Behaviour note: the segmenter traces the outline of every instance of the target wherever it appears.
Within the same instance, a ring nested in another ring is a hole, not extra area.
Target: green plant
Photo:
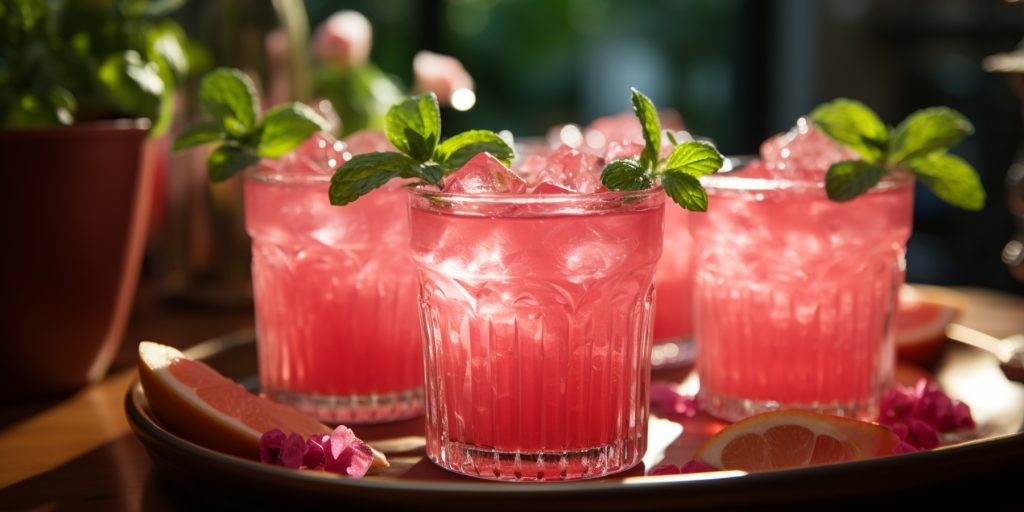
[[[81,121],[122,117],[146,117],[153,121],[152,133],[158,134],[166,130],[172,118],[174,85],[188,73],[188,42],[181,27],[166,16],[183,4],[183,0],[0,0],[0,127],[23,128],[69,125]]]

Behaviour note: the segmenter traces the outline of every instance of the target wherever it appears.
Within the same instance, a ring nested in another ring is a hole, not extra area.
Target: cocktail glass
[[[261,389],[272,399],[295,406],[327,422],[354,423],[390,421],[414,416],[422,412],[422,363],[416,307],[416,277],[407,249],[409,232],[408,219],[404,214],[406,192],[400,181],[391,182],[344,209],[329,204],[328,191],[331,170],[349,156],[340,145],[333,154],[328,147],[313,155],[338,159],[331,165],[311,165],[300,151],[293,160],[249,171],[245,179],[246,225],[252,239],[253,259],[252,264]],[[307,144],[335,144],[320,135]]]
[[[823,179],[830,157],[810,168],[795,159],[772,170],[762,162],[701,179],[710,197],[708,213],[691,217],[695,249],[695,330],[701,406],[715,416],[733,421],[757,412],[783,408],[801,408],[864,418],[877,416],[879,395],[892,384],[895,356],[891,323],[905,269],[905,245],[912,229],[913,178],[897,174],[889,176],[866,194],[844,204],[827,199]],[[808,123],[802,123],[796,140],[821,145],[824,135],[807,131]],[[795,155],[799,148],[793,145],[782,155]]]
[[[420,279],[420,311],[426,358],[426,428],[428,457],[441,467],[470,476],[504,480],[565,480],[591,478],[626,470],[639,462],[646,449],[650,372],[651,331],[654,269],[661,253],[664,194],[660,189],[635,192],[603,192],[584,194],[477,194],[442,192],[426,188],[412,188],[409,193],[413,256]]]

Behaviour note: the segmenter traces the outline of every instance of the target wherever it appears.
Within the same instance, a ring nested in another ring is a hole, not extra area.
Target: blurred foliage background
[[[1024,292],[1000,260],[1000,250],[1016,229],[1007,207],[1006,174],[1022,141],[1020,106],[1005,75],[986,73],[979,64],[986,55],[1012,50],[1024,34],[1024,4],[1002,0],[305,0],[311,28],[338,10],[352,8],[368,16],[374,31],[371,61],[406,85],[412,82],[412,56],[422,48],[458,57],[476,81],[477,105],[467,112],[444,111],[447,134],[470,128],[509,129],[518,136],[541,136],[552,124],[582,122],[629,109],[628,87],[637,86],[660,106],[678,109],[691,132],[714,139],[725,154],[753,154],[763,139],[786,129],[818,103],[841,95],[862,100],[891,122],[927,105],[948,105],[966,114],[978,128],[975,135],[955,150],[978,168],[989,195],[988,207],[981,213],[964,213],[943,204],[922,188],[918,190],[914,233],[908,253],[910,281],[978,285]],[[225,29],[223,23],[268,29],[277,23],[270,0],[222,0],[189,3],[178,17],[190,35],[209,45],[215,61],[260,69],[263,47],[259,37]]]

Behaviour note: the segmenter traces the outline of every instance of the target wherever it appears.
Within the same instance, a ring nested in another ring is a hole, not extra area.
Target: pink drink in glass
[[[412,252],[420,277],[420,310],[426,354],[426,409],[427,455],[437,464],[452,471],[482,478],[508,480],[565,480],[597,477],[627,469],[638,463],[646,449],[654,269],[662,249],[663,191],[573,193],[548,182],[529,191],[496,161],[482,162],[478,156],[452,177],[463,181],[468,167],[488,168],[489,183],[514,183],[494,193],[461,193],[420,188],[410,190]]]
[[[701,405],[712,414],[729,421],[774,408],[801,408],[865,418],[876,417],[879,394],[891,385],[895,356],[891,324],[904,271],[905,244],[911,230],[913,179],[902,175],[889,176],[866,194],[846,203],[829,201],[824,190],[824,173],[830,162],[846,158],[822,135],[803,123],[784,140],[771,140],[761,149],[764,161],[702,180],[710,196],[708,214],[691,217],[695,247],[695,318]],[[774,149],[789,148],[782,159]]]
[[[330,206],[327,193],[333,168],[341,163],[319,166],[298,157],[251,171],[245,181],[246,222],[253,249],[253,278],[261,389],[270,398],[296,406],[324,421],[348,423],[388,421],[418,415],[422,409],[422,364],[416,308],[416,279],[407,248],[409,229],[404,211],[406,191],[400,182],[393,182],[344,207]],[[336,160],[349,158],[339,145]]]
[[[652,362],[654,368],[672,368],[692,363],[694,358],[692,308],[692,293],[693,277],[691,259],[692,240],[689,230],[689,212],[670,204],[666,209],[664,221],[664,251],[656,270],[657,299],[654,316]],[[574,130],[574,125],[554,126],[547,135],[549,144],[557,144],[576,137],[582,150],[603,157],[606,162],[625,157],[639,157],[644,145],[641,125],[632,112],[596,119],[586,127]],[[664,110],[659,113],[661,127],[674,133],[678,141],[691,140],[680,115],[673,110]],[[666,137],[663,141],[663,156],[668,156],[674,146]]]

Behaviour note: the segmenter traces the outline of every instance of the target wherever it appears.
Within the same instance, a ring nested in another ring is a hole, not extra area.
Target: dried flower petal
[[[884,394],[880,401],[879,423],[888,426],[905,444],[915,449],[933,449],[941,443],[940,433],[961,429],[974,429],[975,425],[968,406],[963,403],[952,399],[942,391],[936,383],[922,377],[913,388],[896,387]],[[906,449],[901,445],[900,450]]]
[[[280,460],[280,454],[282,446],[286,438],[284,432],[278,429],[274,429],[264,433],[260,438],[259,445],[260,459],[262,463],[273,464],[278,464]]]
[[[698,459],[693,459],[680,467],[680,473],[684,474],[717,471],[717,469],[707,464],[703,461]]]
[[[666,381],[653,381],[651,387],[651,403],[652,411],[664,418],[674,420],[694,417],[698,410],[698,403],[695,397],[681,394],[676,391],[676,384]]]
[[[325,458],[325,447],[329,442],[330,437],[327,433],[322,435],[314,435],[309,438],[306,444],[306,452],[303,458],[303,465],[308,469],[316,469],[323,466]]]
[[[340,424],[330,435],[329,446],[325,446],[325,455],[324,470],[344,474],[354,478],[360,478],[366,474],[369,469],[373,459],[372,449],[364,442],[356,437],[353,431]]]
[[[677,466],[672,464],[663,464],[653,467],[648,473],[648,475],[666,475],[679,474],[681,469]]]
[[[939,446],[941,440],[938,432],[930,423],[920,420],[914,419],[909,422],[910,432],[913,440],[912,444],[921,449],[933,449]]]
[[[292,433],[284,440],[279,453],[279,464],[285,467],[296,469],[300,468],[303,464],[304,456],[306,453],[307,447],[306,442],[300,434]]]

